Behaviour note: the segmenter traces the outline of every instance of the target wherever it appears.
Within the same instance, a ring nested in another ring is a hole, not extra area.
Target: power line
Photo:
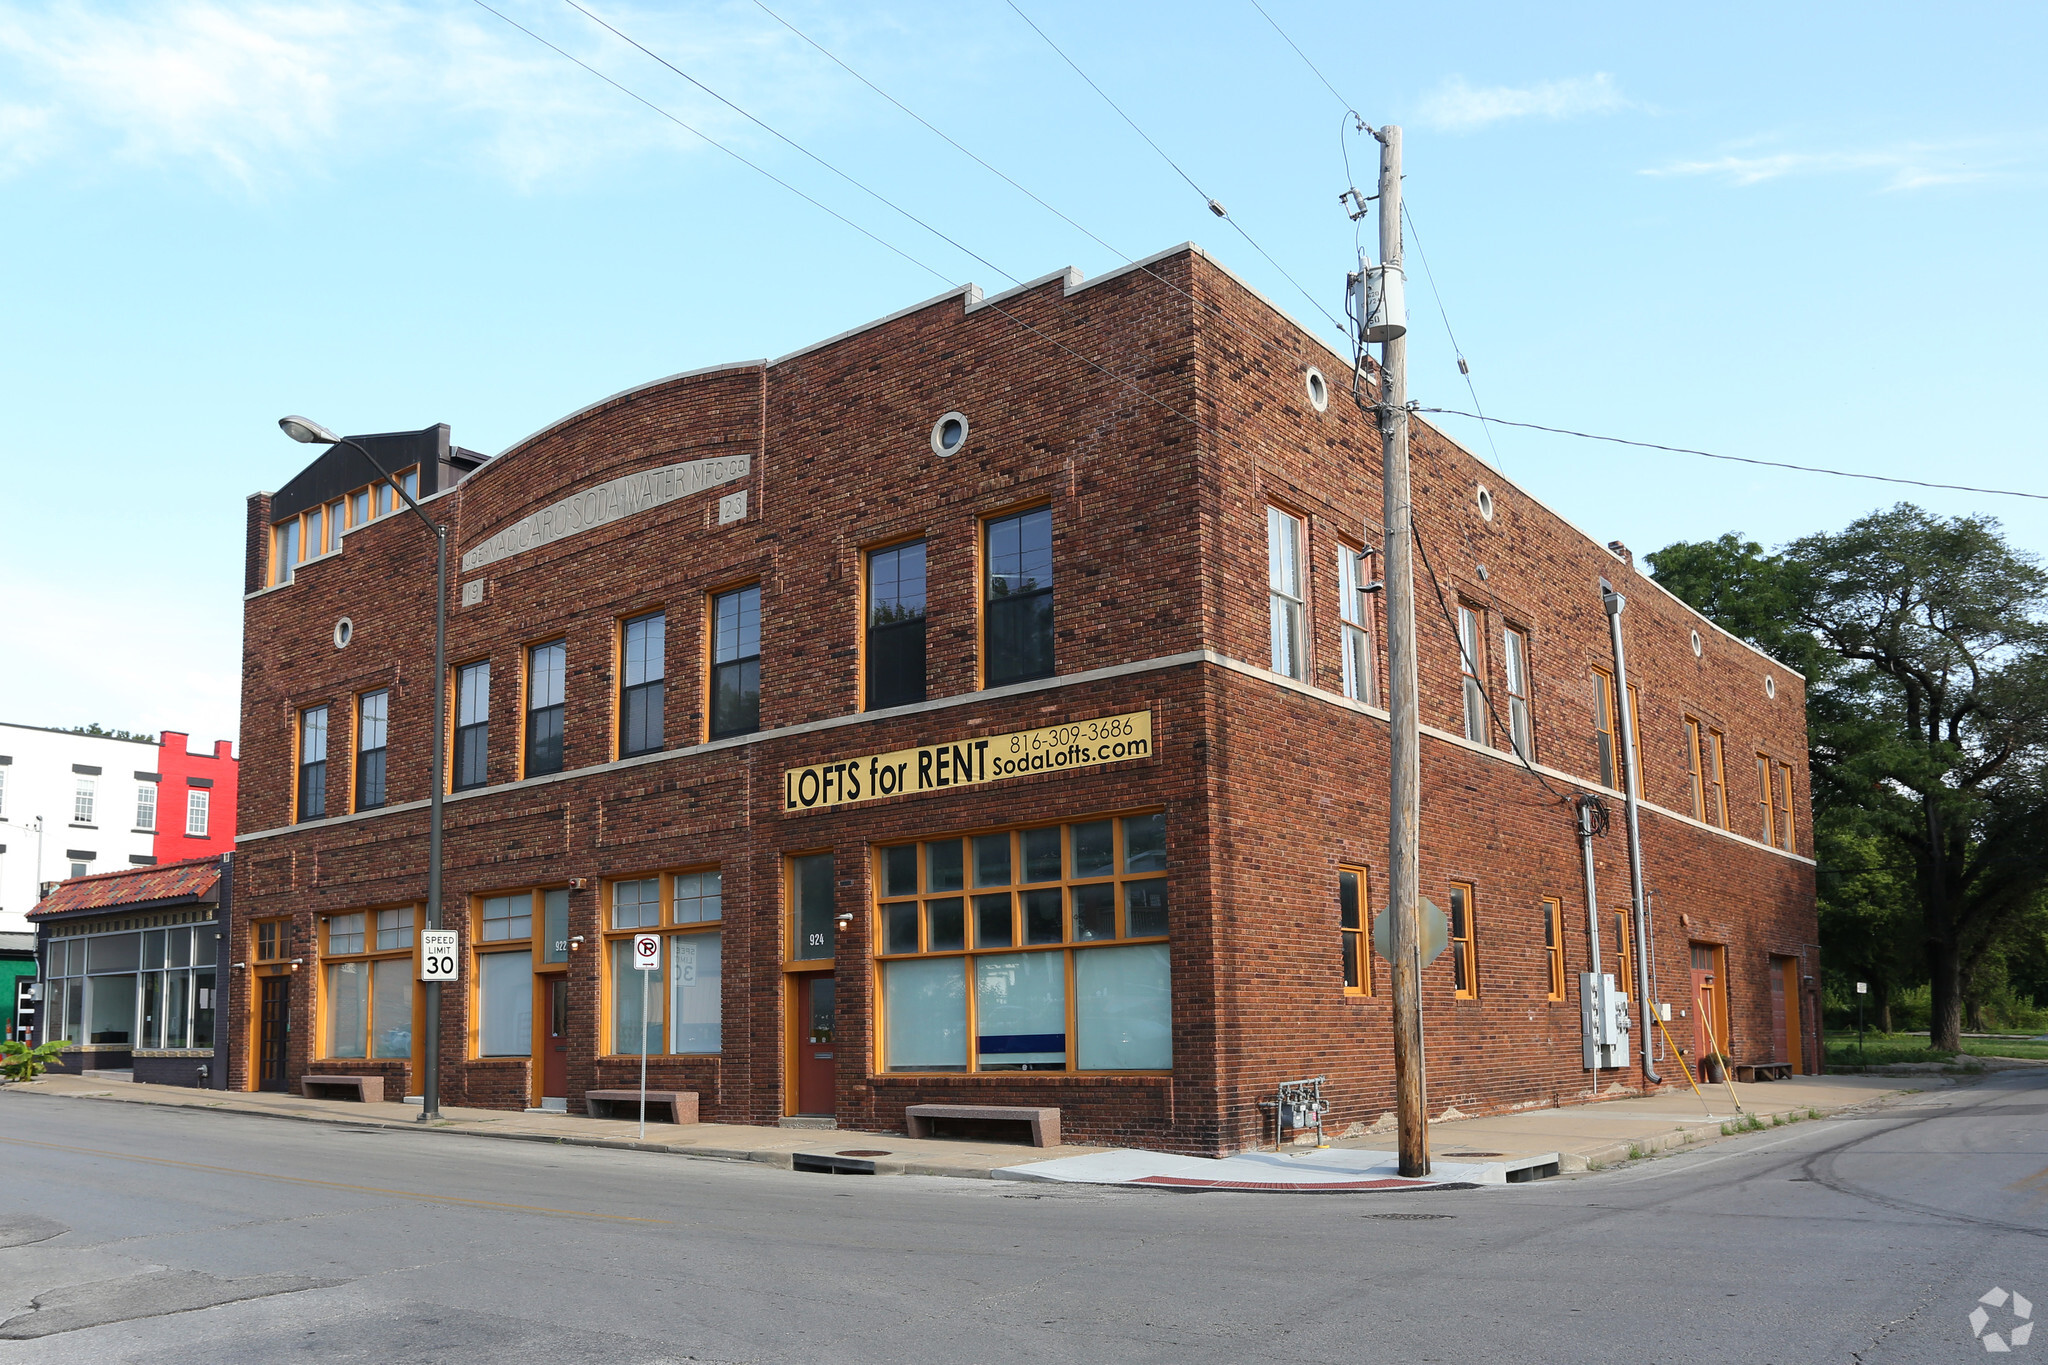
[[[1217,199],[1209,194],[1148,134],[1038,25],[1012,0],[1006,0],[1007,5],[1164,160],[1204,200],[1210,211],[1230,225],[1319,312],[1349,340],[1349,331],[1320,301],[1294,278],[1227,210]]]
[[[1350,103],[1331,83],[1300,47],[1257,0],[1249,0],[1252,5],[1294,51],[1332,94],[1349,109]]]
[[[1514,427],[1633,447],[1688,454],[1718,460],[1861,480],[1928,488],[2048,501],[2048,494],[1926,481],[1731,455],[1602,435],[1531,423],[1514,421],[1440,407],[1417,407],[1416,412],[1459,416],[1491,424]]]
[[[1436,302],[1460,371],[1467,386],[1477,412],[1483,415],[1483,405],[1479,399],[1470,374],[1469,364],[1458,343],[1430,265],[1410,210],[1404,196],[1402,210],[1425,270],[1425,274]],[[1496,468],[1505,469],[1489,428],[1485,430]]]
[[[488,4],[485,0],[473,0],[479,6],[571,62],[820,210],[920,269],[951,285],[951,279],[935,268],[821,202],[697,128]],[[1139,388],[1133,381],[1122,378],[1099,363],[989,301],[981,304],[1021,329],[1049,343],[1138,396],[1195,427],[1220,437],[1221,433]]]

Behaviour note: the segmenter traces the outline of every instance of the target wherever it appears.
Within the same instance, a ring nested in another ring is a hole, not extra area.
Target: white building
[[[40,886],[82,875],[153,864],[158,821],[159,747],[155,742],[115,739],[0,722],[0,934],[30,929],[26,914],[40,901]],[[162,819],[183,819],[183,812],[167,812]]]

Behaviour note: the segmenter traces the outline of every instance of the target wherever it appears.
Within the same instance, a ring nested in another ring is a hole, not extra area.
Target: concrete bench
[[[932,1126],[934,1121],[1016,1122],[1028,1125],[1030,1145],[1044,1147],[1061,1145],[1060,1110],[1056,1107],[1037,1107],[958,1104],[915,1104],[907,1107],[905,1112],[908,1135],[913,1138],[933,1137]]]
[[[586,1091],[585,1096],[587,1113],[594,1118],[635,1119],[639,1117],[641,1092],[637,1089],[605,1089]],[[664,1107],[669,1115],[666,1121],[677,1124],[694,1124],[699,1122],[699,1096],[697,1092],[682,1092],[650,1089],[646,1093],[647,1112],[659,1122]]]
[[[1734,1071],[1736,1080],[1742,1082],[1771,1081],[1785,1079],[1789,1079],[1792,1074],[1790,1062],[1778,1062],[1774,1063],[1735,1064]]]
[[[302,1094],[308,1098],[351,1098],[366,1103],[383,1102],[385,1078],[380,1076],[322,1075],[308,1074],[301,1077]]]

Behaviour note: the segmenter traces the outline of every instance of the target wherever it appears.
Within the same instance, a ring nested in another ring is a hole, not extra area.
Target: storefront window
[[[718,1054],[722,1049],[722,873],[716,869],[701,869],[609,883],[605,955],[610,997],[610,1052],[625,1056],[645,1050],[655,1054]],[[634,965],[632,948],[635,935],[653,930],[665,938],[659,968],[644,972]]]
[[[413,1051],[415,907],[399,907],[330,916],[327,923],[322,985],[325,997],[323,1056],[340,1059],[410,1058]]]
[[[875,942],[879,948],[885,1067],[889,1071],[1162,1070],[1172,1066],[1168,878],[1163,812],[932,840],[877,849]]]
[[[531,1056],[532,1046],[533,976],[530,950],[484,953],[478,956],[479,1032],[479,1056]]]
[[[50,1038],[78,1043],[94,1043],[150,1049],[206,1048],[212,1046],[215,985],[216,928],[209,923],[51,940],[45,955]]]

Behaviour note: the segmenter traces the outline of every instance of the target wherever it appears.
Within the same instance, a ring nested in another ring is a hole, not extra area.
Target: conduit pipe
[[[1634,723],[1628,685],[1620,617],[1626,601],[1604,578],[1601,582],[1603,608],[1608,616],[1615,677],[1617,739],[1622,759],[1625,817],[1632,897],[1632,926],[1637,948],[1634,958],[1637,993],[1642,1022],[1640,1055],[1644,1079],[1650,1085],[1662,1084],[1662,1077],[1655,1071],[1649,1045],[1655,1004],[1650,999],[1649,962],[1653,952],[1644,887],[1640,838],[1637,756],[1634,745]]]

